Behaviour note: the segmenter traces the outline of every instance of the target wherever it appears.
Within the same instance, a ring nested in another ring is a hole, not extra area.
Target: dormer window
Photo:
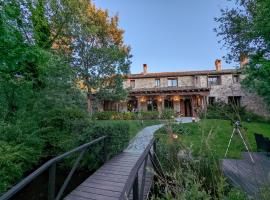
[[[208,86],[221,85],[221,77],[219,76],[209,76],[208,79]]]
[[[170,87],[174,87],[178,86],[178,80],[174,78],[170,78],[169,80],[168,78],[168,86]]]
[[[131,88],[135,88],[135,80],[130,80],[130,86]]]
[[[155,79],[155,87],[160,87],[160,79]]]

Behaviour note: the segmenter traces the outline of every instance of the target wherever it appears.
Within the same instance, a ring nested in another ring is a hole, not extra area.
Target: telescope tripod
[[[228,152],[233,136],[237,133],[239,134],[247,151],[248,151],[249,156],[252,162],[255,163],[255,162],[250,152],[246,142],[245,139],[244,139],[242,134],[239,128],[239,124],[238,126],[239,123],[236,122],[236,125],[233,130],[228,144],[225,154],[225,159],[226,157]]]

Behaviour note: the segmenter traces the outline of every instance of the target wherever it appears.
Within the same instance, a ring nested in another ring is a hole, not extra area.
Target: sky
[[[222,44],[218,43],[219,39],[213,29],[218,25],[214,20],[215,17],[220,16],[220,9],[230,5],[227,0],[93,0],[93,3],[100,8],[107,9],[111,15],[118,14],[120,19],[119,26],[125,31],[124,36],[125,43],[131,46],[132,61],[131,68],[131,73],[141,73],[143,69],[143,64],[148,64],[148,72],[164,72],[177,71],[198,70],[215,69],[214,61],[221,58],[227,54],[227,50],[222,48]],[[227,64],[223,59],[222,68],[232,68],[238,64],[234,63]]]

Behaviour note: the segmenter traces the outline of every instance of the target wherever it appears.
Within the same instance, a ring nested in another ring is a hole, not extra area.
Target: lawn
[[[204,119],[197,123],[182,124],[187,127],[191,130],[191,134],[187,135],[181,135],[179,140],[182,140],[184,144],[192,148],[195,154],[199,152],[199,151],[202,146],[202,139],[209,138],[208,143],[214,154],[220,158],[223,158],[225,153],[228,142],[232,132],[233,127],[230,122],[226,120]],[[243,123],[243,128],[247,130],[242,132],[247,138],[247,140],[250,146],[252,151],[256,151],[256,144],[254,136],[255,132],[262,134],[265,136],[270,137],[270,124],[262,123],[251,122],[249,123]],[[239,135],[235,135],[232,141],[227,157],[232,158],[239,158],[242,151],[245,151],[245,148]]]
[[[96,123],[101,124],[108,123],[112,124],[113,123],[127,123],[129,126],[129,130],[131,138],[129,139],[132,139],[138,132],[144,128],[144,127],[153,125],[158,124],[160,124],[161,123],[157,120],[143,120],[143,124],[141,120],[97,120]]]

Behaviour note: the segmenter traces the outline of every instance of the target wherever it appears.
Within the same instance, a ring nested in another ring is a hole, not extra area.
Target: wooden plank
[[[101,169],[97,171],[102,171],[102,169],[110,169],[121,170],[119,169],[129,171],[131,170],[133,166],[121,166],[121,165],[117,167],[118,166],[110,165],[104,165],[104,166],[100,168]]]
[[[92,180],[87,180],[83,183],[85,183],[86,186],[86,184],[89,185],[93,183],[95,184],[99,184],[111,186],[111,185],[116,186],[123,187],[124,185],[123,181],[122,183],[118,182],[105,181],[97,179],[90,179]]]
[[[113,182],[120,182],[121,183],[126,181],[128,179],[126,178],[113,177],[103,176],[92,176],[94,177],[91,176],[90,178],[94,178],[100,180],[108,181]]]
[[[124,152],[116,156],[105,164],[91,176],[89,177],[79,186],[64,199],[69,200],[100,200],[98,199],[107,200],[112,200],[119,199],[130,176],[132,170],[137,163],[142,154],[136,154]],[[153,177],[153,173],[146,172],[146,177],[144,197],[147,197],[149,191],[151,186],[151,180]],[[143,170],[140,170],[139,174],[142,174]]]
[[[262,186],[270,184],[270,180],[267,178],[270,173],[270,158],[260,153],[256,153],[252,152],[252,155],[256,163],[252,163],[250,159],[248,154],[244,153],[243,156],[243,160],[231,159],[226,159],[222,160],[222,168],[223,172],[230,182],[234,185],[240,187],[250,195],[257,195],[257,193]]]
[[[129,172],[131,171],[120,171],[112,169],[103,169],[102,172],[113,174],[118,175],[125,175],[125,176],[129,175]]]
[[[120,197],[120,194],[122,193],[118,192],[105,190],[102,189],[92,188],[84,186],[80,185],[82,186],[80,186],[75,190],[84,191],[82,192],[87,192],[97,194],[103,194],[105,196]]]
[[[102,184],[95,183],[91,182],[93,183],[88,183],[84,182],[80,185],[86,186],[91,188],[95,188],[100,189],[107,190],[111,191],[120,192],[122,191],[122,187],[121,187],[114,185],[109,185],[111,186]],[[75,189],[74,191],[76,191]]]
[[[111,177],[126,179],[129,177],[125,175],[117,175],[104,172],[100,171],[102,172],[96,172],[95,175],[100,176],[104,176]]]
[[[120,198],[115,197],[111,197],[97,194],[84,192],[82,191],[78,191],[76,190],[71,193],[72,195],[84,198],[98,200],[117,200]]]
[[[75,195],[71,193],[72,194],[69,194],[66,198],[65,196],[64,200],[96,200],[93,198],[88,197],[88,198],[80,196]]]

